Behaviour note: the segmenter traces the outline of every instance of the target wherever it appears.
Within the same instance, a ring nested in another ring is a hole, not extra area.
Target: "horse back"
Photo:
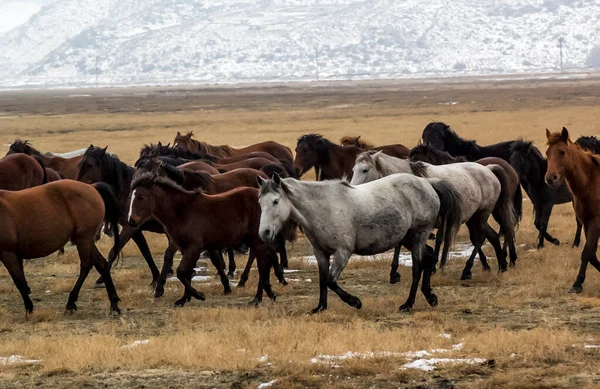
[[[0,189],[16,191],[26,189],[35,186],[42,185],[44,174],[42,166],[34,157],[20,153],[16,153],[7,155],[0,160]]]
[[[273,156],[279,160],[288,162],[291,164],[293,161],[293,156],[291,151],[288,147],[274,141],[265,141],[248,146],[243,148],[235,149],[235,155],[244,154],[257,151],[258,152],[265,152]]]
[[[78,169],[78,163],[82,160],[83,156],[77,156],[70,158],[65,158],[58,156],[45,157],[44,163],[46,167],[50,168],[54,170],[60,174],[65,178],[73,180],[77,179]]]
[[[372,150],[381,151],[385,154],[399,158],[406,158],[409,156],[410,150],[405,146],[401,144],[393,144],[389,145],[380,146],[372,148]]]
[[[268,179],[267,175],[259,170],[247,168],[240,168],[212,176],[216,185],[220,192],[228,191],[238,187],[247,187],[258,188],[259,186],[257,178],[259,176],[264,179]]]
[[[510,181],[510,188],[511,194],[515,192],[519,184],[519,175],[515,170],[510,163],[506,162],[504,159],[496,157],[486,157],[476,161],[478,163],[484,166],[493,165],[491,164],[498,165],[504,170],[508,177]]]

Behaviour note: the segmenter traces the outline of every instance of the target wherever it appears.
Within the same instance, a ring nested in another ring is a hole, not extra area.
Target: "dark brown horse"
[[[106,216],[116,228],[118,215],[118,210],[110,188],[105,183],[93,186],[70,180],[61,180],[44,185],[15,192],[0,190],[0,228],[3,232],[0,238],[0,259],[6,267],[22,297],[27,313],[33,312],[33,304],[29,296],[30,291],[23,270],[23,260],[44,257],[60,249],[69,241],[76,245],[80,258],[80,274],[70,295],[65,309],[72,312],[76,310],[76,303],[80,289],[93,265],[104,279],[112,311],[119,313],[118,297],[104,258],[95,245],[94,238],[99,231]],[[114,246],[118,246],[118,234],[116,232]]]
[[[345,136],[340,139],[340,144],[343,146],[353,146],[361,148],[363,150],[383,151],[384,154],[392,155],[397,157],[402,158],[408,157],[410,149],[405,146],[401,144],[394,144],[379,146],[375,146],[361,138],[361,136],[353,137]]]
[[[299,138],[296,147],[296,156],[293,163],[293,168],[296,173],[297,177],[300,177],[310,169],[314,167],[316,172],[317,180],[340,179],[344,177],[351,179],[353,173],[352,169],[355,163],[356,157],[365,150],[355,146],[342,146],[332,143],[321,135],[317,134],[308,134]],[[382,151],[386,154],[400,158],[405,158],[410,150],[406,149],[406,153],[404,150],[391,150],[390,152]]]
[[[268,141],[262,142],[238,149],[225,145],[216,146],[193,139],[193,132],[189,132],[184,135],[177,131],[173,146],[179,148],[202,154],[206,154],[218,157],[231,157],[246,154],[253,152],[264,152],[270,154],[282,162],[292,163],[293,157],[290,148],[273,141]]]
[[[49,168],[45,168],[48,182],[52,182],[64,179],[60,174],[53,169]]]
[[[43,164],[37,155],[35,158],[24,154],[6,155],[0,162],[0,189],[7,190],[16,191],[40,185],[47,182],[48,178]]]
[[[546,133],[548,148],[546,152],[548,167],[545,177],[546,182],[550,187],[556,188],[566,181],[573,194],[574,207],[577,218],[583,225],[586,241],[581,256],[581,266],[575,281],[569,293],[582,293],[588,262],[600,272],[600,264],[596,253],[600,236],[600,157],[596,156],[589,152],[584,151],[570,140],[568,131],[564,126],[561,132],[552,133],[546,128]]]
[[[225,173],[212,176],[203,172],[197,172],[185,170],[180,167],[173,167],[168,165],[160,164],[149,170],[154,172],[160,176],[164,176],[172,180],[187,190],[195,190],[200,189],[207,194],[219,194],[240,187],[250,187],[259,188],[258,177],[265,179],[269,177],[265,174],[253,169],[238,169]],[[287,283],[283,275],[282,267],[287,268],[288,266],[287,253],[285,245],[286,240],[292,242],[296,240],[296,223],[287,223],[282,232],[276,239],[276,247],[281,259],[281,267],[278,262],[275,267],[275,273],[280,282],[285,286]],[[243,287],[248,280],[253,261],[248,260],[239,281],[238,286]],[[233,277],[236,267],[234,256],[233,249],[229,247],[228,251],[229,261],[228,276]],[[164,285],[166,278],[166,274],[164,270],[170,268],[173,263],[167,264],[166,261],[157,286],[157,290]]]
[[[263,289],[271,299],[275,299],[269,280],[270,267],[277,261],[275,250],[258,236],[258,229],[260,218],[260,207],[258,203],[258,191],[253,188],[240,188],[217,195],[207,195],[199,191],[188,191],[167,178],[158,176],[151,172],[145,172],[136,176],[132,184],[132,200],[128,220],[133,226],[140,225],[151,218],[155,218],[163,225],[168,236],[182,251],[182,259],[177,269],[177,276],[184,286],[184,296],[175,302],[176,306],[182,306],[193,297],[202,301],[206,297],[191,285],[191,281],[197,261],[203,249],[222,250],[242,243],[250,247],[250,258],[257,257],[259,272],[259,282],[256,296],[252,302],[256,304],[262,301]],[[222,280],[227,280],[222,262],[217,262],[217,268]],[[216,224],[220,228],[213,228]]]
[[[505,190],[508,192],[508,196],[514,207],[514,220],[518,223],[522,216],[522,199],[514,200],[521,192],[519,189],[519,176],[513,167],[503,159],[495,157],[487,157],[474,161],[484,166],[493,165],[499,165],[507,176],[507,185]],[[435,148],[428,144],[420,144],[410,151],[410,157],[411,161],[421,161],[430,163],[436,165],[441,165],[453,163],[466,162],[466,158],[462,157],[453,157],[448,153]],[[512,238],[514,234],[509,234],[501,231],[502,235],[509,238],[504,241],[504,250],[508,246],[510,254],[510,263],[512,267],[516,265],[517,254],[514,240]],[[489,270],[489,266],[484,252],[480,249],[478,253],[484,269]],[[493,213],[494,218],[498,221],[498,211],[496,208]]]
[[[65,158],[58,156],[49,155],[40,153],[39,151],[32,147],[30,141],[17,139],[9,148],[7,155],[11,154],[20,153],[40,158],[45,167],[53,169],[65,178],[76,180],[78,165],[82,157],[83,156],[77,156],[69,158]]]

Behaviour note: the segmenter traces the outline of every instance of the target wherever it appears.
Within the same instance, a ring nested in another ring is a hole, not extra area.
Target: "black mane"
[[[39,151],[32,147],[32,144],[27,140],[22,140],[17,138],[10,146],[8,149],[14,153],[21,153],[29,155],[42,155]]]
[[[595,136],[580,136],[575,142],[575,144],[579,146],[583,150],[592,152],[594,154],[600,154],[600,139],[599,139]]]
[[[106,152],[106,149],[105,149],[91,145],[90,146],[83,155],[80,166],[87,160],[93,159],[97,161],[101,167],[102,180],[110,185],[117,196],[124,193],[129,193],[129,188],[135,169],[122,162],[117,156]]]

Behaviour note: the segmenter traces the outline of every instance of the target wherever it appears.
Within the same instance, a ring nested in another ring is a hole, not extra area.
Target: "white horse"
[[[259,201],[262,209],[259,230],[260,237],[266,241],[272,241],[290,218],[301,226],[304,233],[311,243],[319,266],[320,294],[319,305],[311,312],[315,313],[327,309],[327,288],[333,289],[344,302],[359,309],[363,305],[359,299],[343,290],[337,282],[352,253],[371,255],[386,251],[401,244],[411,251],[413,260],[412,281],[409,297],[399,309],[406,311],[413,307],[422,272],[425,268],[421,289],[431,307],[437,305],[437,297],[431,292],[430,279],[433,256],[431,248],[426,251],[426,241],[438,217],[442,218],[444,232],[454,228],[460,224],[460,215],[454,211],[461,207],[459,198],[447,184],[435,179],[426,179],[404,174],[397,174],[375,182],[355,187],[342,180],[315,182],[300,181],[292,178],[281,179],[275,174],[271,180],[258,179],[261,185]],[[330,270],[330,255],[334,257]]]
[[[357,157],[353,171],[352,185],[356,185],[372,181],[396,173],[408,173],[423,177],[429,177],[438,178],[452,186],[461,198],[461,224],[466,222],[474,249],[466,264],[460,279],[470,279],[475,255],[481,251],[481,247],[487,238],[495,249],[500,271],[505,271],[507,266],[506,255],[506,249],[501,247],[499,236],[488,224],[488,219],[494,210],[504,235],[514,233],[514,221],[513,204],[507,191],[502,191],[502,187],[507,187],[507,178],[502,168],[497,165],[484,166],[477,163],[467,162],[444,165],[434,165],[423,162],[411,162],[406,159],[401,159],[380,153],[364,152]],[[449,248],[444,245],[441,262],[443,268],[446,261]],[[436,245],[434,254],[436,262],[441,243],[441,239],[436,239]],[[485,269],[489,269],[484,256],[480,255]]]

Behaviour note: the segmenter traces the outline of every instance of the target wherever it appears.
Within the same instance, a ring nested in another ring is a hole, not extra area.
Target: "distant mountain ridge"
[[[326,79],[438,76],[457,74],[508,73],[552,70],[559,66],[558,38],[564,38],[564,62],[567,67],[584,67],[594,46],[600,45],[600,2],[580,0],[457,0],[453,1],[343,0],[225,0],[203,1],[173,0],[57,0],[47,2],[24,23],[0,34],[0,87],[33,85],[76,86],[95,84],[125,84],[193,82],[251,82],[301,80]]]

